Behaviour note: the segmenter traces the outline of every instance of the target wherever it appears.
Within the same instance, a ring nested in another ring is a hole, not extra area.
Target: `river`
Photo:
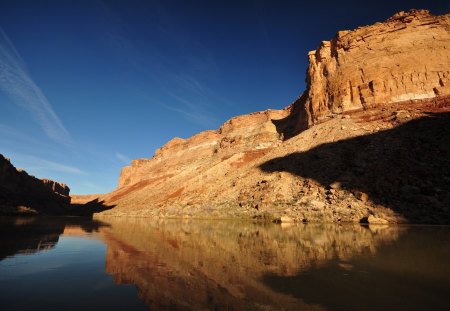
[[[0,218],[0,310],[257,310],[450,310],[450,226],[366,226],[354,224],[280,224],[230,221],[184,220],[160,220],[152,218],[109,218],[98,220],[70,217],[66,218]]]

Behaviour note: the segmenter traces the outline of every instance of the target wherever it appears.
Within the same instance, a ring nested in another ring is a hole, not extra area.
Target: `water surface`
[[[5,218],[0,221],[0,310],[124,310],[380,310],[450,310],[450,227],[438,226],[403,226],[315,225],[311,224],[291,225],[260,224],[248,222],[218,221],[196,221],[113,218],[99,221],[76,218]]]

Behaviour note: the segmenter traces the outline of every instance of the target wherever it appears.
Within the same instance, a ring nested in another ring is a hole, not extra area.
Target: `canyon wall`
[[[413,10],[397,13],[385,22],[359,28],[352,31],[339,31],[331,41],[323,41],[319,48],[308,53],[309,65],[307,72],[307,88],[305,101],[299,107],[302,111],[298,126],[300,130],[307,128],[330,115],[360,109],[367,109],[392,103],[413,100],[446,96],[450,94],[450,14],[439,16],[433,16],[426,10]]]
[[[263,149],[276,146],[282,140],[291,137],[295,134],[332,115],[360,109],[367,109],[397,102],[449,96],[450,90],[450,15],[434,16],[425,10],[412,10],[398,13],[385,22],[359,28],[352,31],[339,31],[331,41],[324,41],[317,50],[308,53],[309,65],[307,72],[307,90],[292,106],[282,110],[269,110],[236,117],[224,123],[219,130],[202,132],[188,139],[175,138],[156,151],[153,159],[137,159],[122,170],[118,184],[119,188],[135,184],[152,176],[153,182],[161,182],[185,169],[187,164],[191,169],[202,164],[205,157],[210,157],[218,153],[225,158],[237,153]]]
[[[15,168],[6,157],[0,154],[0,213],[54,213],[66,213],[70,206],[70,198],[69,194],[70,190],[67,185],[47,179],[39,179],[26,173],[25,171]]]
[[[284,118],[289,115],[289,110],[267,110],[233,118],[224,123],[218,130],[205,131],[187,139],[175,138],[156,151],[152,159],[141,159],[133,160],[130,166],[123,168],[119,180],[119,189],[145,180],[152,184],[163,182],[173,176],[181,173],[194,172],[212,158],[220,161],[239,153],[254,151],[255,155],[264,153],[264,151],[281,143],[284,138],[272,121]]]
[[[310,63],[307,73],[307,89],[294,103],[282,110],[269,110],[236,117],[226,122],[217,130],[205,131],[187,139],[175,138],[156,151],[152,158],[135,160],[121,171],[117,190],[97,198],[115,208],[105,211],[103,215],[134,215],[139,216],[216,218],[255,217],[322,222],[399,222],[450,223],[449,197],[443,189],[450,188],[450,176],[443,175],[450,167],[450,135],[445,134],[450,127],[450,14],[435,17],[423,9],[397,13],[385,22],[337,33],[336,37],[309,54]]]

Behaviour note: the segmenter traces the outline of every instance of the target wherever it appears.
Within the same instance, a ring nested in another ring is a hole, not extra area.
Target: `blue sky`
[[[100,193],[115,189],[121,168],[135,158],[151,157],[155,150],[174,137],[186,138],[206,129],[214,129],[233,116],[271,108],[284,108],[303,92],[308,51],[315,49],[321,41],[331,39],[338,30],[351,29],[386,19],[396,12],[413,8],[426,8],[437,14],[449,13],[449,1],[312,1],[306,4],[301,1],[162,1],[41,1],[0,0],[0,153],[11,159],[13,164],[40,178],[46,177],[67,183],[73,193]]]

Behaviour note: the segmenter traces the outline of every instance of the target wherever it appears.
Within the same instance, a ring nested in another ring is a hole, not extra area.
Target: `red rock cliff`
[[[331,41],[323,41],[319,48],[308,53],[309,65],[307,72],[307,87],[305,100],[299,108],[302,113],[297,127],[302,130],[311,126],[316,122],[333,114],[360,109],[365,109],[397,102],[447,96],[450,92],[450,14],[439,16],[433,16],[426,10],[413,10],[397,13],[385,22],[363,27],[350,31],[339,31]]]
[[[222,125],[218,130],[205,131],[187,139],[175,138],[156,151],[153,159],[141,159],[133,160],[130,166],[123,168],[119,180],[119,188],[131,185],[147,179],[151,176],[152,182],[161,182],[183,171],[193,171],[205,164],[205,159],[217,158],[219,160],[230,157],[235,154],[250,151],[264,150],[280,143],[283,138],[272,121],[286,117],[290,111],[286,110],[268,110],[263,112],[259,112],[233,118]]]
[[[450,187],[450,176],[443,176],[450,168],[448,124],[450,117],[450,14],[435,17],[423,9],[397,13],[385,22],[363,27],[350,31],[340,31],[332,41],[325,42],[315,51],[309,53],[309,67],[307,73],[307,89],[299,99],[283,110],[269,110],[233,118],[214,131],[206,131],[187,139],[175,138],[154,153],[153,158],[135,160],[121,171],[118,189],[99,198],[116,206],[103,214],[172,217],[265,217],[269,214],[283,216],[299,221],[352,221],[403,222],[450,223],[449,197],[442,189]]]
[[[134,184],[147,178],[150,173],[155,178],[164,178],[178,173],[187,164],[191,166],[193,162],[201,165],[203,157],[210,157],[216,153],[226,156],[251,150],[257,150],[275,146],[284,137],[280,136],[283,128],[277,129],[272,121],[287,118],[290,113],[292,121],[298,132],[310,127],[316,122],[332,115],[359,109],[366,109],[398,102],[449,96],[450,91],[450,15],[434,16],[424,9],[397,13],[385,22],[359,28],[352,31],[339,31],[331,41],[323,41],[318,49],[308,53],[309,63],[307,74],[307,90],[292,109],[265,111],[237,117],[227,121],[218,131],[206,131],[187,139],[175,138],[156,151],[153,159],[137,159],[123,169],[119,179],[119,188]]]

